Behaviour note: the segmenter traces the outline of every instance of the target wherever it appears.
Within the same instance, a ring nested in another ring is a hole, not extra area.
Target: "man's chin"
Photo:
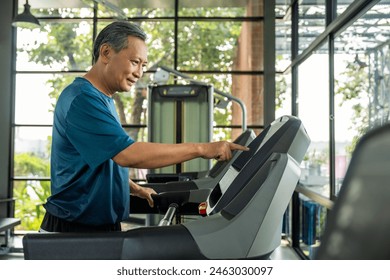
[[[131,90],[132,86],[133,85],[128,85],[126,86],[121,88],[121,92],[129,92]]]

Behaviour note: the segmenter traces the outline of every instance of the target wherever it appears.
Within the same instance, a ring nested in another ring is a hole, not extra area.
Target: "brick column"
[[[263,24],[258,22],[243,22],[241,33],[238,39],[237,45],[236,56],[233,62],[233,70],[242,71],[259,71],[263,70]],[[256,75],[233,75],[232,82],[232,94],[242,100],[245,104],[247,108],[247,124],[264,124],[263,95],[263,77]],[[263,1],[255,0],[249,0],[247,6],[246,16],[263,16]],[[241,109],[237,104],[233,104],[232,113],[232,122],[234,125],[238,125],[242,124],[242,114]],[[234,130],[232,137],[234,140],[241,132],[238,130]]]

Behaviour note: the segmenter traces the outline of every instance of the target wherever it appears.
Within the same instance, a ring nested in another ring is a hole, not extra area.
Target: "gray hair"
[[[128,44],[128,36],[134,36],[146,41],[147,36],[145,32],[136,24],[125,21],[118,21],[110,24],[105,27],[98,35],[94,43],[93,52],[93,63],[96,63],[99,57],[99,51],[102,44],[106,43],[112,47],[116,53],[123,49],[127,48]]]

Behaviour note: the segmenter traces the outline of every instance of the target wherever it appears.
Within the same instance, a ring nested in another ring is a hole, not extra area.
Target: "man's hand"
[[[232,151],[237,150],[248,151],[249,149],[250,148],[244,146],[233,143],[226,141],[218,141],[220,142],[204,143],[202,146],[203,150],[202,152],[203,156],[202,157],[206,159],[215,159],[219,161],[226,161],[231,159],[232,157]]]
[[[129,180],[130,190],[130,194],[147,200],[150,207],[154,208],[154,202],[151,195],[153,194],[157,194],[152,188],[144,187],[141,186],[135,183],[131,180]]]

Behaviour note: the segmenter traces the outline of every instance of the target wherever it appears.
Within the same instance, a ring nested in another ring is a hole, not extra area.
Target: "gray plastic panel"
[[[169,143],[202,142],[210,142],[212,138],[213,112],[213,87],[204,85],[152,85],[148,87],[148,138],[149,142]],[[200,158],[185,162],[181,166],[181,172],[194,172],[208,170],[211,168],[211,161]],[[155,169],[151,173],[176,173],[175,165],[163,168]]]

